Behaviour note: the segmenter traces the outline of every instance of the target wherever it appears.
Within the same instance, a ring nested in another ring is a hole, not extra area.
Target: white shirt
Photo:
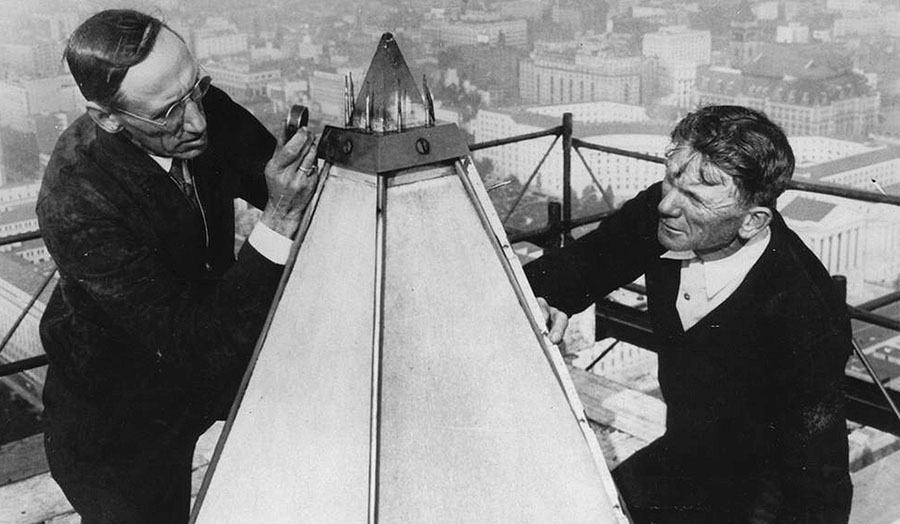
[[[290,239],[276,232],[258,220],[247,240],[256,250],[266,258],[276,264],[284,265],[288,259],[292,243]],[[162,157],[150,154],[150,156],[167,174],[170,170],[174,159],[170,157]],[[183,165],[186,178],[190,176],[186,165]]]
[[[770,232],[769,227],[754,237],[736,252],[724,258],[706,261],[691,251],[676,252],[668,251],[660,257],[682,261],[679,287],[676,306],[684,331],[688,330],[732,295],[764,252],[770,241]]]

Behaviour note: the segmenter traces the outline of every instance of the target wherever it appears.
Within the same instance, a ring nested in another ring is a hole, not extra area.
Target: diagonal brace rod
[[[558,134],[538,163],[522,188],[511,208],[502,220],[504,226],[518,206],[528,189],[531,183],[538,173],[543,164],[560,138]]]

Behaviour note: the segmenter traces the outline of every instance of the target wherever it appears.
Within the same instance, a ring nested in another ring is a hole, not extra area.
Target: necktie
[[[187,198],[192,207],[196,209],[197,203],[195,196],[193,183],[189,175],[187,175],[183,165],[183,161],[179,159],[173,159],[169,174],[172,179]]]

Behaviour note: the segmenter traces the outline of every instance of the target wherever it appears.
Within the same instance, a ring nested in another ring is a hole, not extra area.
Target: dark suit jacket
[[[140,450],[160,449],[177,442],[192,443],[227,406],[245,368],[265,318],[283,269],[245,244],[235,262],[233,198],[242,197],[261,208],[268,198],[263,172],[276,142],[258,121],[219,90],[212,88],[204,100],[209,136],[208,149],[189,164],[204,212],[200,213],[156,162],[122,135],[103,132],[84,114],[61,135],[47,169],[36,208],[45,243],[59,268],[60,280],[42,317],[40,333],[50,362],[44,396],[48,431],[84,460],[129,458]]]
[[[667,407],[665,447],[690,467],[684,474],[698,478],[740,478],[750,487],[749,496],[735,494],[735,512],[771,514],[780,522],[819,522],[837,504],[849,502],[848,448],[841,382],[851,348],[849,321],[844,304],[824,267],[795,234],[787,228],[777,211],[771,225],[771,239],[767,249],[731,297],[686,332],[682,328],[675,305],[680,278],[680,261],[659,258],[665,251],[656,237],[660,184],[655,184],[624,205],[620,211],[571,246],[545,256],[525,267],[536,295],[571,315],[644,273],[653,328],[664,348],[659,353],[659,382]]]

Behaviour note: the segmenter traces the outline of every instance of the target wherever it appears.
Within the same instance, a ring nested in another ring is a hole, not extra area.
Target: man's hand
[[[298,228],[304,212],[315,190],[318,179],[314,138],[307,128],[301,128],[291,139],[276,150],[265,169],[265,174],[268,191],[268,201],[260,220],[272,230],[291,239]]]
[[[549,305],[543,297],[537,297],[537,301],[543,314],[544,320],[549,329],[548,338],[554,344],[558,344],[562,341],[568,322],[568,316],[561,311]]]

